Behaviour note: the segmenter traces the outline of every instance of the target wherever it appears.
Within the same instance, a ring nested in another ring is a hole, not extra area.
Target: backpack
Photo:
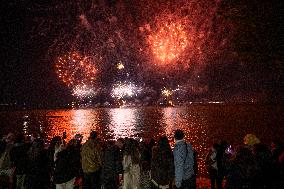
[[[192,147],[193,155],[193,167],[194,175],[196,176],[198,172],[198,168],[197,157],[197,153]],[[188,150],[188,144],[185,142],[184,141],[186,151],[186,155],[184,161],[184,165],[186,162],[186,160],[188,156],[189,151]]]

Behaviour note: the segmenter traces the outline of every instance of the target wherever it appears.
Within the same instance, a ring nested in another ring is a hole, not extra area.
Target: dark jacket
[[[57,159],[55,163],[54,179],[54,183],[59,184],[67,182],[77,176],[79,171],[78,167],[78,163],[80,166],[80,155],[75,148],[76,147],[69,147],[65,149],[57,154]]]
[[[109,180],[116,180],[118,176],[119,173],[122,173],[123,168],[122,167],[122,161],[123,155],[118,146],[114,145],[112,145],[112,146],[106,149],[103,155],[103,159],[102,176],[103,180],[107,182]]]
[[[27,157],[28,146],[23,143],[15,143],[13,147],[10,152],[10,160],[12,163],[12,165],[16,167],[15,172],[16,175],[19,175],[26,174],[27,166],[27,162],[28,158]]]
[[[166,185],[170,184],[170,182],[174,177],[174,162],[173,155],[171,154],[161,153],[163,154],[158,155],[158,151],[157,147],[154,147],[153,150],[153,154],[151,164],[151,178],[159,185]]]
[[[229,166],[230,164],[228,171],[227,180],[225,186],[226,189],[241,189],[245,188],[258,189],[260,188],[256,187],[256,183],[259,182],[258,177],[260,174],[260,172],[256,162],[255,158],[249,148],[240,148],[239,152],[237,152],[235,159],[231,160]]]
[[[41,151],[35,155],[33,157],[29,156],[27,164],[27,176],[26,178],[27,186],[26,188],[32,189],[36,189],[40,188],[44,189],[48,187],[49,181],[48,157],[46,151],[44,150],[42,151]]]

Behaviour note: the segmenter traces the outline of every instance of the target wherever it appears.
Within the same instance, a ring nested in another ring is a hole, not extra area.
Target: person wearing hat
[[[260,142],[260,140],[253,134],[247,134],[246,136],[245,134],[244,140],[244,144],[249,146],[253,146],[253,145],[261,143]]]

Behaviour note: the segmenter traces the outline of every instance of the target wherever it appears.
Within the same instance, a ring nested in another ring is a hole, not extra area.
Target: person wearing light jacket
[[[174,136],[175,140],[175,144],[173,152],[174,156],[175,176],[175,184],[177,188],[186,189],[195,189],[196,187],[196,176],[194,170],[194,151],[191,144],[187,143],[183,140],[184,136],[184,132],[181,130],[176,130]]]

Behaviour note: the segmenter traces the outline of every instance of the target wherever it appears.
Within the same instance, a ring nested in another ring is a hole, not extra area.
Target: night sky
[[[134,3],[130,0],[101,0],[96,1],[78,0],[45,0],[39,1],[10,0],[1,2],[0,11],[0,62],[0,89],[0,104],[13,103],[24,104],[34,107],[56,107],[63,106],[76,99],[70,91],[70,87],[61,81],[56,73],[54,65],[58,57],[65,53],[76,50],[100,59],[98,66],[98,75],[93,87],[99,91],[91,98],[95,102],[113,101],[110,94],[112,84],[118,81],[130,80],[144,87],[145,91],[138,98],[143,101],[146,97],[152,104],[160,98],[160,91],[164,86],[173,89],[180,84],[185,89],[183,94],[179,94],[184,101],[218,100],[230,102],[249,101],[253,99],[258,102],[275,103],[283,103],[284,99],[283,32],[283,8],[281,0],[229,0],[219,1],[218,9],[210,27],[210,34],[206,40],[202,41],[203,45],[202,58],[196,58],[195,51],[186,51],[185,56],[179,59],[174,67],[168,66],[170,68],[148,66],[153,62],[147,50],[148,46],[143,42],[144,36],[138,32],[150,24],[153,28],[159,20],[154,22],[156,7],[150,1],[143,0],[139,3]],[[197,19],[201,23],[210,17],[203,6],[200,17],[195,15],[193,22]],[[119,61],[123,62],[127,70],[123,73],[118,73],[116,66]],[[99,27],[115,21],[115,27],[108,27],[104,34]],[[180,6],[168,0],[158,0],[162,5],[167,3],[168,7]],[[115,30],[121,32],[121,37],[120,41],[114,37]],[[220,48],[221,40],[226,42],[225,48]],[[193,26],[198,29],[203,26],[197,24]],[[108,14],[104,13],[105,9],[109,10]],[[185,18],[187,13],[181,13]],[[108,48],[107,43],[111,43]]]

